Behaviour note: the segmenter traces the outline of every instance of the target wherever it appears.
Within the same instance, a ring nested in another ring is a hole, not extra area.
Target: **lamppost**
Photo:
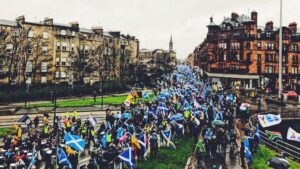
[[[100,89],[99,89],[101,97],[101,110],[103,110],[103,92],[102,94],[103,90],[103,84],[101,81],[100,85]]]
[[[26,94],[25,98],[26,96],[25,101],[25,108],[27,105],[28,100],[29,102],[29,93],[30,81],[28,80],[26,80]]]
[[[279,39],[279,72],[278,70],[279,74],[278,83],[279,83],[278,98],[281,99],[283,98],[281,98],[282,96],[282,0],[280,0],[280,24]]]

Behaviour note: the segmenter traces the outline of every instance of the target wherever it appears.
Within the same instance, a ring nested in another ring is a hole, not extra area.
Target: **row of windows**
[[[25,72],[28,73],[32,72],[33,64],[32,62],[28,61],[26,64]],[[42,73],[47,72],[48,64],[47,62],[41,62],[41,72],[44,72]]]
[[[275,66],[267,66],[266,64],[265,69],[265,73],[276,73],[275,70]],[[291,74],[298,74],[298,67],[294,66],[293,66],[291,70]],[[288,67],[284,66],[282,68],[282,72],[283,74],[287,74],[288,72]]]
[[[275,50],[275,43],[271,42],[267,42],[266,45],[266,50]],[[238,42],[232,42],[231,45],[231,49],[240,49],[240,43]],[[293,52],[298,52],[298,44],[291,44],[290,49]],[[218,46],[223,49],[227,49],[227,43],[221,42]],[[288,51],[289,47],[287,44],[283,44],[283,51]],[[262,49],[262,42],[258,42],[257,45],[257,49],[260,50]],[[247,42],[245,48],[250,49],[251,47],[251,43],[249,42]]]

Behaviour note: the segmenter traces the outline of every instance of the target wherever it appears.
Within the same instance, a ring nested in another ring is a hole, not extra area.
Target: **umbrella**
[[[275,168],[288,169],[290,166],[289,162],[285,159],[283,158],[278,157],[274,157],[268,160],[267,161],[268,166]]]
[[[127,119],[133,118],[131,117],[133,116],[129,113],[124,113],[123,115],[122,113],[122,118]]]
[[[119,114],[114,114],[114,118],[120,118],[118,119],[122,118],[122,115],[118,113]]]
[[[225,122],[221,120],[213,120],[212,123],[213,125],[217,125],[221,126],[225,125]]]
[[[178,113],[174,115],[171,115],[169,118],[170,121],[180,121],[184,119],[183,115],[179,113]]]

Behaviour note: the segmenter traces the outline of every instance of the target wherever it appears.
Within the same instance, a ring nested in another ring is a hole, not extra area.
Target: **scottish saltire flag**
[[[296,141],[300,142],[300,133],[297,133],[294,129],[293,130],[290,126],[287,133],[287,139],[289,140]]]
[[[245,138],[244,143],[245,151],[245,155],[247,159],[247,162],[250,163],[252,162],[252,156],[250,147],[249,140],[248,138]]]
[[[144,133],[140,133],[138,138],[138,142],[140,143],[142,150],[143,148],[144,154],[144,156],[146,159],[148,147],[146,141],[146,135]]]
[[[169,130],[164,130],[166,131],[161,131],[164,138],[167,142],[167,145],[170,146],[172,147],[170,148],[176,149],[176,148],[175,144],[171,141],[171,131]]]
[[[100,140],[102,146],[105,148],[107,147],[107,140],[108,130],[102,137]]]
[[[65,134],[65,141],[66,145],[70,146],[71,147],[77,151],[80,151],[84,150],[86,142],[85,144],[85,142],[80,136],[71,134],[67,132]]]
[[[258,115],[258,117],[259,121],[262,126],[262,127],[266,128],[264,127],[268,127],[282,123],[281,122],[281,117],[280,113],[279,115],[269,114],[265,114],[267,115]]]
[[[277,139],[283,140],[281,139],[283,139],[282,136],[281,132],[274,131],[270,131],[266,130],[265,131],[267,135],[270,140],[275,141]]]
[[[58,157],[57,159],[59,163],[59,164],[67,166],[69,169],[72,169],[72,165],[68,159],[66,154],[63,149],[59,148],[57,148],[57,153]]]
[[[90,123],[94,126],[98,123],[97,122],[96,118],[91,115],[90,115],[89,119]]]
[[[28,169],[30,169],[35,165],[36,161],[36,157],[32,157],[32,158],[28,167]]]
[[[134,168],[134,160],[133,153],[131,147],[129,147],[129,148],[122,152],[118,157],[126,163],[130,168]]]
[[[143,97],[146,99],[150,99],[149,95],[145,90],[143,93]]]
[[[18,122],[22,122],[28,125],[30,125],[32,122],[29,117],[29,116],[25,114],[25,115],[22,116],[18,121]]]
[[[158,110],[162,110],[164,112],[170,110],[160,102],[158,106]]]

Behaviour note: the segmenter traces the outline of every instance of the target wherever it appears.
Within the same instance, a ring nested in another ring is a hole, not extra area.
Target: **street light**
[[[283,99],[281,98],[282,96],[282,0],[280,0],[280,24],[279,39],[279,76],[278,81],[279,85],[278,96],[279,99]]]

